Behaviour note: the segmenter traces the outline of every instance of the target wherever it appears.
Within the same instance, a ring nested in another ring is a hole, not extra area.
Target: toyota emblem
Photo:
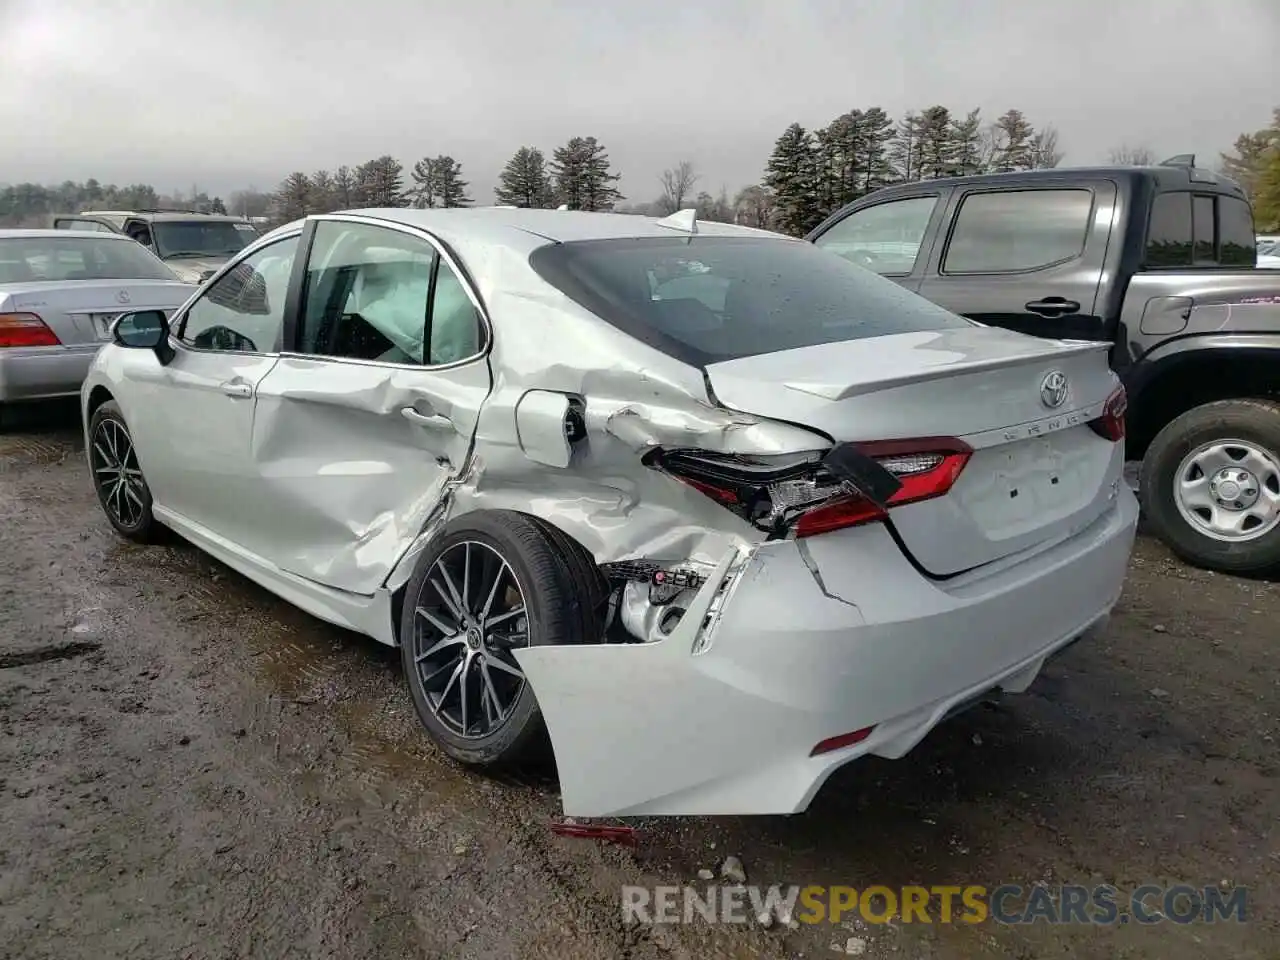
[[[1064,404],[1068,395],[1068,380],[1065,374],[1060,371],[1054,370],[1045,375],[1040,386],[1040,396],[1045,407],[1052,409],[1058,408]]]
[[[116,297],[117,301],[122,304],[129,304],[131,300],[130,293],[126,290],[122,289],[117,292]]]

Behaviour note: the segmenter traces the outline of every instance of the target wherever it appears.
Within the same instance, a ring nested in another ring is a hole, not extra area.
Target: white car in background
[[[307,612],[401,648],[406,680],[423,726],[447,754],[486,767],[522,760],[549,731],[567,815],[792,813],[803,810],[833,770],[861,756],[902,757],[943,719],[999,690],[1024,691],[1048,658],[1103,623],[1122,590],[1137,521],[1137,502],[1124,482],[1124,395],[1102,344],[1057,342],[972,323],[813,244],[733,225],[568,211],[479,208],[438,210],[389,209],[318,215],[273,231],[238,256],[171,319],[151,310],[124,315],[84,382],[82,402],[90,474],[108,520],[125,537],[146,541],[164,525]]]
[[[0,425],[4,404],[77,395],[94,354],[110,337],[110,325],[116,316],[128,310],[154,308],[171,312],[191,296],[193,289],[153,254],[124,236],[89,231],[0,229]]]

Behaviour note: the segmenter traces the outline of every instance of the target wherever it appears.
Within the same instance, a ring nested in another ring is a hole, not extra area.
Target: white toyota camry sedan
[[[664,220],[585,212],[486,208],[326,213],[280,228],[248,247],[171,317],[145,310],[121,317],[81,391],[89,469],[107,518],[124,537],[148,541],[166,527],[312,615],[401,648],[406,679],[425,729],[448,755],[478,766],[517,762],[551,741],[568,815],[792,813],[803,810],[833,770],[863,755],[900,758],[945,717],[996,692],[1025,690],[1049,657],[1101,624],[1119,597],[1136,528],[1137,503],[1122,478],[1125,398],[1100,344],[1042,340],[969,322],[823,249],[771,233],[696,221],[689,210]]]

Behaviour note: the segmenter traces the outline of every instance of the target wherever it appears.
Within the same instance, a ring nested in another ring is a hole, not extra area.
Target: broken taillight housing
[[[31,313],[0,313],[0,348],[44,346],[59,346],[60,340],[38,315]]]
[[[1113,442],[1118,442],[1124,439],[1126,434],[1125,423],[1127,408],[1127,394],[1125,388],[1122,384],[1110,395],[1104,405],[1103,414],[1088,423],[1092,430],[1099,435]]]
[[[886,519],[890,508],[942,496],[951,489],[973,452],[967,444],[954,438],[928,438],[924,439],[858,443],[855,448],[894,476],[901,486],[882,503],[876,502],[847,480],[834,475],[823,462],[825,451],[775,456],[756,456],[725,454],[693,449],[657,450],[645,458],[646,465],[661,469],[729,509],[774,538],[785,536],[805,537]]]

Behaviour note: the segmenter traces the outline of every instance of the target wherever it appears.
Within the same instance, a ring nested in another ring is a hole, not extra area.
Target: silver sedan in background
[[[110,337],[110,322],[121,312],[136,309],[160,309],[170,314],[195,291],[152,253],[126,237],[95,232],[29,229],[0,231],[0,426],[8,403],[76,395],[95,353]]]

